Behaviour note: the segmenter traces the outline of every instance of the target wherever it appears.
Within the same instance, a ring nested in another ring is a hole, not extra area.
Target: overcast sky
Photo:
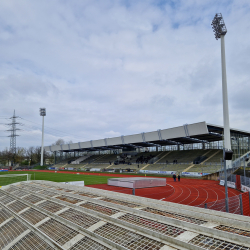
[[[41,1],[27,0],[5,0],[0,3],[0,150],[9,147],[9,133],[4,131],[9,128],[3,124],[12,122],[8,118],[12,116],[14,109],[19,117],[18,122],[22,123],[17,140],[17,146],[36,146],[41,144],[41,129],[42,119],[39,115],[39,107],[46,107],[47,113],[45,120],[45,145],[50,145],[59,138],[69,141],[77,142],[152,131],[203,121],[219,125],[223,125],[220,44],[220,40],[216,41],[210,24],[215,14],[222,12],[228,31],[225,38],[230,120],[231,127],[250,131],[249,125],[250,117],[249,107],[250,77],[250,0],[165,0],[45,0]]]

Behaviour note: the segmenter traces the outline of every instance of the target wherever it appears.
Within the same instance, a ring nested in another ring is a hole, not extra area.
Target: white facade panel
[[[93,147],[104,147],[105,145],[104,139],[100,139],[102,140],[96,140],[92,141]]]
[[[81,145],[83,149],[86,148],[91,148],[91,144],[90,141],[86,141],[88,142],[82,142]]]
[[[155,132],[149,132],[144,134],[146,142],[154,141],[159,140],[159,136],[157,131],[153,131]]]
[[[170,139],[175,138],[186,137],[185,131],[183,126],[179,127],[169,129],[161,130],[162,139]]]
[[[136,143],[143,142],[142,135],[143,134],[136,134],[134,135],[124,136],[124,142],[125,144]]]
[[[69,150],[69,145],[67,144],[63,144],[62,147],[63,150]]]
[[[121,137],[115,137],[113,138],[107,138],[107,145],[117,145],[122,144],[122,140]]]
[[[79,149],[79,144],[77,143],[72,143],[74,144],[70,144],[70,149],[72,150]]]
[[[208,133],[207,125],[206,122],[202,122],[200,123],[190,124],[187,126],[190,137],[191,136],[197,135],[204,134]]]
[[[60,151],[61,150],[61,146],[59,145],[53,145],[55,146],[51,146],[52,151]]]

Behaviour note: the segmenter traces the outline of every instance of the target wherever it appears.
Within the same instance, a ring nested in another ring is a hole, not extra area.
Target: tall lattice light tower
[[[39,165],[43,166],[43,152],[44,138],[44,116],[46,116],[46,108],[40,108],[40,116],[42,116],[42,140],[41,155],[41,164]]]
[[[13,155],[16,155],[16,137],[20,135],[18,135],[17,136],[16,131],[21,129],[17,128],[17,125],[21,123],[19,123],[15,120],[20,117],[15,115],[15,109],[13,115],[10,119],[13,121],[10,123],[6,125],[11,126],[9,127],[11,128],[6,131],[10,131],[10,135],[7,137],[10,137],[10,150]]]

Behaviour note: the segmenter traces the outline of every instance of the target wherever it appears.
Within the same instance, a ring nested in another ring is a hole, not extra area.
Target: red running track
[[[167,187],[158,187],[150,188],[136,189],[136,195],[144,197],[156,199],[166,201],[188,205],[196,206],[205,203],[217,201],[225,198],[225,188],[222,186],[220,186],[218,181],[201,180],[193,179],[181,179],[180,183],[179,181],[174,182],[172,178],[167,178]],[[113,186],[109,186],[106,184],[88,185],[91,187],[103,189],[113,191],[118,191],[124,193],[128,193],[132,194],[132,190],[127,188],[122,188]],[[238,195],[242,192],[229,188],[229,197]]]
[[[204,203],[210,203],[210,206],[216,203],[217,201],[225,199],[225,190],[224,186],[220,186],[218,181],[203,180],[193,179],[182,179],[179,183],[178,181],[174,182],[172,178],[167,178],[167,187],[160,187],[137,189],[135,191],[135,195],[165,201],[194,206],[199,206],[204,207]],[[123,188],[114,186],[109,186],[106,184],[98,184],[94,185],[87,185],[90,187],[113,191],[129,194],[132,194],[132,190],[127,188]],[[234,189],[228,188],[228,197],[235,197],[240,194],[243,194],[239,191]],[[243,200],[243,209],[244,215],[250,215],[249,207],[249,203],[244,202],[247,198]],[[236,208],[235,206],[235,212],[240,210],[239,209],[238,203]],[[242,196],[244,197],[244,193]]]

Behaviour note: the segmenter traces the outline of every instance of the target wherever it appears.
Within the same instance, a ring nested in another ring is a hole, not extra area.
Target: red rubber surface
[[[160,187],[137,189],[135,191],[135,195],[138,196],[161,200],[171,202],[194,206],[202,205],[200,206],[204,208],[204,203],[210,203],[210,206],[217,203],[217,201],[225,199],[225,190],[224,186],[220,186],[218,181],[203,180],[191,179],[181,179],[180,183],[179,181],[174,182],[172,178],[167,178],[167,187]],[[240,194],[242,194],[243,206],[243,211],[244,215],[250,215],[248,193],[243,194],[239,191],[234,189],[228,188],[228,197],[235,197]],[[107,190],[119,192],[128,194],[132,194],[132,190],[127,188],[123,188],[114,186],[109,186],[106,184],[98,184],[94,185],[90,185],[87,187],[92,187]],[[239,210],[239,207],[237,203],[237,207],[234,208],[234,211],[229,211],[233,213]]]

